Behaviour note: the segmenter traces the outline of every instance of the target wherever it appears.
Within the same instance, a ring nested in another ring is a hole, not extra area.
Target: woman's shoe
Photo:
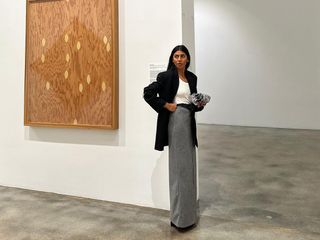
[[[196,228],[196,224],[193,224],[189,226],[185,227],[180,227],[176,226],[173,222],[170,222],[170,225],[175,228],[179,231],[181,232],[185,232],[190,230],[194,228],[195,226]]]

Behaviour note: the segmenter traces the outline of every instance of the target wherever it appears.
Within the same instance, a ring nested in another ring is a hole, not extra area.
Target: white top
[[[175,98],[174,97],[174,102],[177,104],[183,103],[188,104],[190,103],[190,94],[191,94],[190,90],[189,85],[188,83],[184,81],[179,78],[179,85]]]

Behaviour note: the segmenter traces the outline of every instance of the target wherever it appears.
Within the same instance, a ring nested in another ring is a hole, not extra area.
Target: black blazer
[[[179,87],[179,80],[178,73],[176,69],[159,73],[156,81],[144,88],[144,99],[158,114],[155,147],[156,150],[162,151],[164,147],[168,145],[168,127],[170,111],[164,108],[165,102],[172,103]],[[191,126],[193,141],[194,145],[198,146],[197,138],[196,133],[196,129],[195,112],[200,111],[204,108],[202,107],[199,108],[193,105],[192,113]],[[190,89],[191,94],[197,92],[197,76],[190,71],[186,71],[185,73]]]

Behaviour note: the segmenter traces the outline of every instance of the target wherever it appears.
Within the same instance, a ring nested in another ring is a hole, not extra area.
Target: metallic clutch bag
[[[193,104],[199,106],[197,107],[204,106],[209,102],[211,98],[208,94],[200,93],[195,93],[191,94],[191,101]]]

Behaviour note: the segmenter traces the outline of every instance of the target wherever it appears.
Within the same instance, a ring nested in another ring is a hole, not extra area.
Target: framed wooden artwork
[[[117,0],[27,0],[26,39],[25,84],[25,114],[24,121],[27,126],[71,127],[118,129],[118,25]]]

